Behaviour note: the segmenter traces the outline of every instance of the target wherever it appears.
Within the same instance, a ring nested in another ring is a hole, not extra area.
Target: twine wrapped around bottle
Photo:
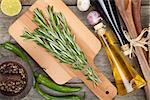
[[[148,28],[144,28],[141,32],[141,33],[137,38],[133,39],[132,39],[127,31],[124,31],[124,34],[126,38],[129,42],[130,46],[128,50],[124,51],[124,53],[125,55],[129,55],[129,58],[132,58],[132,55],[134,55],[134,47],[140,47],[144,49],[146,51],[148,51],[147,45],[149,48],[150,44],[150,27]],[[145,38],[144,35],[146,34],[147,34]]]

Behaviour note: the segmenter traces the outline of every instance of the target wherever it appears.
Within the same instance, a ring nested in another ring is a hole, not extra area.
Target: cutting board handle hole
[[[107,94],[109,94],[109,91],[104,92]]]

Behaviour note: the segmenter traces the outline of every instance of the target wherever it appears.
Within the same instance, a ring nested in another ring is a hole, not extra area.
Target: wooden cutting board
[[[116,94],[116,89],[111,83],[102,73],[99,69],[95,67],[94,63],[94,59],[97,54],[101,48],[101,44],[99,41],[86,27],[75,15],[61,0],[38,0],[30,7],[26,13],[25,13],[10,26],[9,31],[9,32],[14,39],[19,43],[21,47],[25,49],[25,50],[41,67],[45,69],[45,71],[55,82],[59,84],[63,84],[65,83],[74,77],[79,77],[98,97],[105,100],[109,100],[113,98]],[[59,61],[53,57],[50,53],[46,52],[46,50],[38,45],[32,41],[25,41],[21,36],[25,30],[34,31],[32,30],[36,28],[36,24],[32,22],[33,16],[33,10],[36,8],[42,9],[44,13],[47,17],[46,13],[46,9],[48,5],[49,5],[53,6],[55,11],[62,12],[65,16],[67,20],[69,26],[71,30],[72,34],[74,34],[76,38],[76,42],[77,42],[81,49],[85,54],[87,58],[89,63],[94,69],[97,73],[99,77],[102,81],[98,86],[94,87],[93,83],[91,81],[87,80],[85,76],[79,71],[73,70],[70,66],[65,64],[59,63]]]

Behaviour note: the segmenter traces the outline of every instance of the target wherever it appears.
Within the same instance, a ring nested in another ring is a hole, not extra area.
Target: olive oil
[[[101,22],[99,25],[97,25],[95,26],[100,28],[98,30],[97,28],[99,38],[101,41],[104,47],[107,54],[107,55],[112,67],[113,73],[116,83],[116,85],[118,92],[119,95],[124,95],[138,89],[142,87],[147,84],[146,83],[145,80],[141,77],[129,63],[129,62],[124,55],[120,49],[118,43],[117,45],[117,40],[114,34],[111,30],[107,28],[108,29],[101,27],[103,26]]]

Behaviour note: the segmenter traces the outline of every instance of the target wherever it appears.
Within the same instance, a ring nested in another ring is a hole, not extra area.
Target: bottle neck
[[[128,43],[128,42],[125,37],[123,33],[123,31],[121,27],[120,22],[116,9],[114,2],[111,1],[111,2],[107,0],[103,1],[105,0],[92,0],[92,3],[97,9],[100,13],[101,15],[104,19],[112,28],[112,29],[116,36],[121,46],[122,46]]]

